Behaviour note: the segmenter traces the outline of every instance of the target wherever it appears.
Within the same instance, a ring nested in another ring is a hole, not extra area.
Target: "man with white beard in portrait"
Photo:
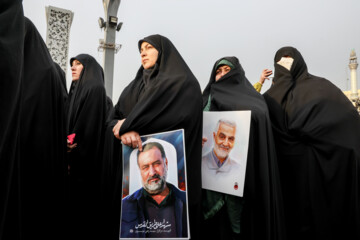
[[[214,144],[213,149],[202,157],[202,175],[206,177],[203,180],[207,177],[213,177],[226,181],[225,178],[232,178],[240,173],[241,165],[236,161],[228,156],[233,148],[235,143],[236,127],[236,123],[233,121],[225,119],[220,119],[217,123],[215,131],[213,132]]]

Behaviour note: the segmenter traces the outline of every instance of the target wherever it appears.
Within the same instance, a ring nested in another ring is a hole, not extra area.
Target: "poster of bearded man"
[[[251,111],[222,111],[220,112],[212,111],[210,112],[204,112],[203,125],[202,175],[202,188],[214,191],[242,197],[243,195],[247,159],[249,139]]]
[[[123,145],[123,183],[120,234],[120,239],[149,238],[158,238],[190,239],[189,229],[187,195],[186,166],[184,136],[184,129],[141,136],[142,144],[142,151]]]

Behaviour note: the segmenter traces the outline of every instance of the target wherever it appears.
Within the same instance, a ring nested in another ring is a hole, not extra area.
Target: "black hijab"
[[[70,66],[75,59],[81,62],[83,69],[78,80],[72,82],[68,101],[68,119],[67,124],[68,134],[76,133],[75,141],[78,145],[73,154],[69,155],[76,155],[78,166],[74,166],[74,171],[83,174],[87,175],[90,177],[96,166],[100,163],[99,159],[102,154],[103,142],[103,133],[105,124],[105,120],[107,108],[107,98],[104,83],[104,77],[102,68],[93,57],[87,54],[82,54],[70,59]],[[86,171],[91,169],[91,173]]]
[[[360,117],[356,110],[342,92],[328,80],[308,74],[306,63],[298,50],[291,47],[284,47],[277,51],[274,61],[275,69],[274,85],[263,95],[268,105],[273,126],[279,160],[279,165],[284,195],[285,211],[288,223],[287,227],[290,238],[295,239],[300,236],[307,238],[311,236],[320,239],[360,239],[360,202],[359,197],[360,173]],[[292,57],[294,61],[289,71],[276,63],[285,55]]]
[[[120,130],[120,135],[133,130],[142,135],[185,128],[185,140],[187,156],[187,165],[188,191],[190,204],[198,202],[199,193],[197,191],[201,185],[196,170],[200,170],[201,145],[198,145],[201,138],[202,113],[201,108],[201,92],[199,84],[195,77],[171,41],[164,37],[159,35],[153,35],[143,39],[139,43],[139,47],[144,40],[153,45],[159,52],[157,69],[150,77],[150,84],[146,84],[143,77],[143,67],[141,66],[136,77],[124,90],[119,99],[118,103],[115,107],[117,116],[121,117],[126,119]]]
[[[243,216],[241,222],[241,230],[245,239],[284,239],[284,221],[282,207],[282,201],[276,156],[270,120],[266,104],[262,96],[258,93],[247,79],[243,69],[236,57],[225,57],[218,60],[213,67],[209,82],[203,93],[203,106],[206,106],[209,98],[209,94],[211,94],[211,100],[210,111],[228,111],[251,110],[251,121],[249,143],[248,155],[245,180],[244,193],[245,202]],[[235,66],[229,72],[217,81],[215,81],[216,71],[218,64],[223,58],[230,62]]]
[[[24,33],[24,20],[22,2],[21,0],[3,0],[0,5],[0,20],[3,24],[0,24],[0,54],[2,57],[0,61],[0,70],[1,74],[0,87],[0,180],[0,239],[12,239],[16,240],[21,238],[20,193],[20,185],[19,181],[20,177],[19,167],[20,155],[19,135],[20,131],[19,125],[20,121],[20,90],[22,79],[23,67],[22,63],[23,59]]]
[[[243,110],[251,110],[261,112],[267,112],[267,108],[263,98],[254,88],[250,82],[246,79],[245,72],[236,57],[224,57],[215,62],[211,74],[209,82],[205,88],[203,92],[203,107],[205,107],[208,102],[209,94],[211,94],[211,104],[210,111],[220,111]],[[218,63],[223,59],[225,59],[231,62],[235,67],[229,72],[216,82],[215,80],[216,72]]]
[[[196,114],[196,107],[188,106],[192,97],[196,101],[199,96],[199,85],[195,77],[173,44],[165,37],[158,35],[152,35],[139,41],[139,49],[142,42],[146,41],[154,46],[159,52],[159,56],[156,64],[153,70],[146,70],[141,66],[134,80],[125,88],[120,97],[116,109],[121,120],[121,114],[126,120],[120,130],[120,135],[133,130],[137,131],[140,135],[154,133],[158,131],[166,131],[176,129],[176,127],[188,129],[189,127],[193,128],[195,124],[189,124],[189,120],[185,117],[194,111]],[[148,82],[152,84],[145,84]]]
[[[74,239],[79,238],[89,238],[93,237],[97,238],[100,236],[99,225],[101,220],[99,216],[100,185],[101,161],[103,152],[105,123],[107,111],[107,98],[104,83],[104,76],[102,68],[93,57],[87,54],[82,54],[70,59],[70,66],[76,58],[83,66],[82,71],[78,80],[72,82],[68,100],[68,109],[67,134],[76,133],[74,141],[78,145],[68,155],[70,170],[70,207],[72,216],[70,226]],[[88,231],[89,227],[93,231]]]
[[[120,131],[120,135],[133,130],[137,132],[141,135],[150,134],[183,128],[185,131],[185,138],[186,160],[188,196],[189,201],[190,225],[191,234],[195,237],[197,235],[196,222],[200,217],[201,177],[200,173],[201,169],[201,147],[202,125],[201,90],[197,80],[175,47],[169,39],[160,35],[151,35],[139,41],[139,50],[142,42],[147,42],[154,46],[159,52],[157,61],[153,69],[146,70],[141,66],[135,78],[123,91],[114,109],[111,120],[115,120],[110,125],[109,132],[119,119],[126,119],[122,125]],[[118,191],[121,189],[122,166],[111,163],[108,164],[117,169],[116,183],[120,185],[114,188]],[[121,204],[121,194],[117,193],[115,204]],[[114,162],[119,161],[117,153]]]
[[[55,237],[62,240],[65,228],[64,219],[65,202],[66,170],[66,118],[63,83],[64,75],[60,74],[50,55],[46,45],[33,23],[25,17],[24,56],[23,60],[24,72],[22,85],[20,134],[21,174],[21,200],[23,227],[23,238],[30,238],[45,239],[54,232],[60,233]]]
[[[73,91],[69,100],[69,110],[68,133],[77,133],[77,138],[82,138],[86,137],[85,128],[95,127],[97,129],[104,123],[102,112],[106,112],[106,97],[104,83],[104,76],[102,68],[93,57],[87,54],[82,54],[70,59],[70,67],[75,59],[81,62],[83,68],[78,81],[73,81],[70,87]],[[100,116],[94,113],[101,113]],[[90,98],[95,96],[95,98]]]

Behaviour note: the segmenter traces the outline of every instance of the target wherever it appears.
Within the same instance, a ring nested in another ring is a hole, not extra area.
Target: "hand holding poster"
[[[141,136],[143,149],[142,153],[123,144],[123,195],[121,216],[120,239],[131,238],[164,238],[189,239],[188,213],[187,202],[186,179],[184,139],[184,134],[183,130],[175,130],[177,131],[166,132],[144,136]]]
[[[202,188],[237,196],[243,196],[243,192],[244,186],[247,158],[249,138],[251,111],[229,111],[213,112],[204,112],[203,137],[202,174]]]

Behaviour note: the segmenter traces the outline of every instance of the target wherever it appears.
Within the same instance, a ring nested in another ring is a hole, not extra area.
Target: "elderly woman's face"
[[[79,80],[81,72],[82,72],[83,68],[83,66],[80,61],[79,61],[75,59],[72,63],[71,72],[72,70],[72,80],[74,81]]]
[[[217,81],[225,75],[231,70],[231,67],[227,65],[223,65],[217,68],[219,69],[216,70],[216,74],[215,79]]]
[[[141,57],[141,62],[144,69],[148,69],[154,66],[157,60],[158,56],[158,52],[154,46],[147,42],[143,42],[141,45],[140,53]]]

